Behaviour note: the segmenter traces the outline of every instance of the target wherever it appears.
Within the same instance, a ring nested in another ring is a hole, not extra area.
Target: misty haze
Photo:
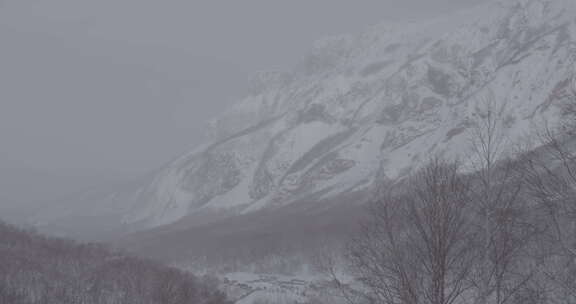
[[[576,303],[576,0],[101,0],[0,0],[0,304],[543,304]]]

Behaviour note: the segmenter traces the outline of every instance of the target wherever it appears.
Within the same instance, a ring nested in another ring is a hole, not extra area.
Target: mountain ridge
[[[231,216],[250,213],[269,208],[277,208],[314,197],[321,200],[350,191],[369,190],[375,180],[399,178],[418,168],[433,154],[455,159],[466,153],[470,130],[474,124],[483,99],[494,99],[503,110],[506,136],[513,142],[522,140],[535,124],[558,117],[558,108],[566,91],[575,90],[573,62],[576,57],[575,3],[567,0],[523,0],[514,2],[498,1],[476,7],[451,19],[424,25],[415,24],[398,31],[397,27],[377,26],[360,35],[333,37],[319,42],[310,56],[292,72],[263,72],[255,82],[251,94],[211,122],[211,142],[172,162],[133,196],[130,213],[124,217],[124,222],[140,230],[174,223],[192,214]],[[455,31],[444,32],[449,27],[457,27]]]

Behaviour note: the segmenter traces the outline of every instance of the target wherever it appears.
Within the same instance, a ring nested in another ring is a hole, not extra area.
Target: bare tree
[[[473,249],[471,245],[473,237],[466,210],[469,200],[469,186],[466,180],[459,176],[457,165],[436,160],[412,177],[398,195],[391,190],[371,206],[371,220],[365,224],[360,235],[351,243],[348,256],[353,272],[361,284],[360,289],[371,303],[408,304],[426,303],[437,304],[451,304],[461,299],[470,286],[468,279],[472,267]]]
[[[551,127],[547,126],[540,136],[542,143],[542,148],[531,154],[527,167],[528,177],[528,187],[533,198],[546,213],[548,222],[551,228],[548,234],[549,238],[543,244],[548,254],[546,275],[556,286],[560,287],[559,293],[570,302],[576,301],[576,155],[575,151],[576,109],[576,86],[571,97],[563,106],[563,120],[559,125]]]
[[[530,245],[540,229],[531,220],[532,215],[523,191],[525,178],[523,171],[519,170],[518,162],[508,158],[506,148],[510,146],[504,132],[504,123],[505,107],[497,103],[493,94],[489,94],[485,99],[480,101],[477,111],[477,118],[471,133],[472,160],[474,172],[471,176],[472,182],[471,192],[475,203],[476,222],[479,229],[477,246],[479,255],[474,272],[474,280],[477,292],[476,302],[480,304],[492,303],[504,304],[514,299],[530,282],[537,270],[527,260]]]

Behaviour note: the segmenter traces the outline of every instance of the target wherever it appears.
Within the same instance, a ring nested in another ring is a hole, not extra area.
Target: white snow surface
[[[325,303],[342,304],[347,302],[341,295],[339,291],[330,283],[330,279],[326,276],[296,276],[274,275],[247,273],[232,273],[221,278],[223,282],[221,287],[236,304],[270,303],[287,304],[309,303],[311,299],[322,299]]]

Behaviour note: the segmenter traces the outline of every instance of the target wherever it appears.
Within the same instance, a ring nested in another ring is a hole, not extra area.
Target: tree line
[[[184,304],[224,304],[229,303],[223,294],[217,290],[217,283],[212,279],[200,278],[188,273],[161,265],[151,261],[132,257],[116,252],[98,244],[83,244],[61,239],[45,237],[34,232],[22,229],[0,222],[0,303],[13,304]]]

